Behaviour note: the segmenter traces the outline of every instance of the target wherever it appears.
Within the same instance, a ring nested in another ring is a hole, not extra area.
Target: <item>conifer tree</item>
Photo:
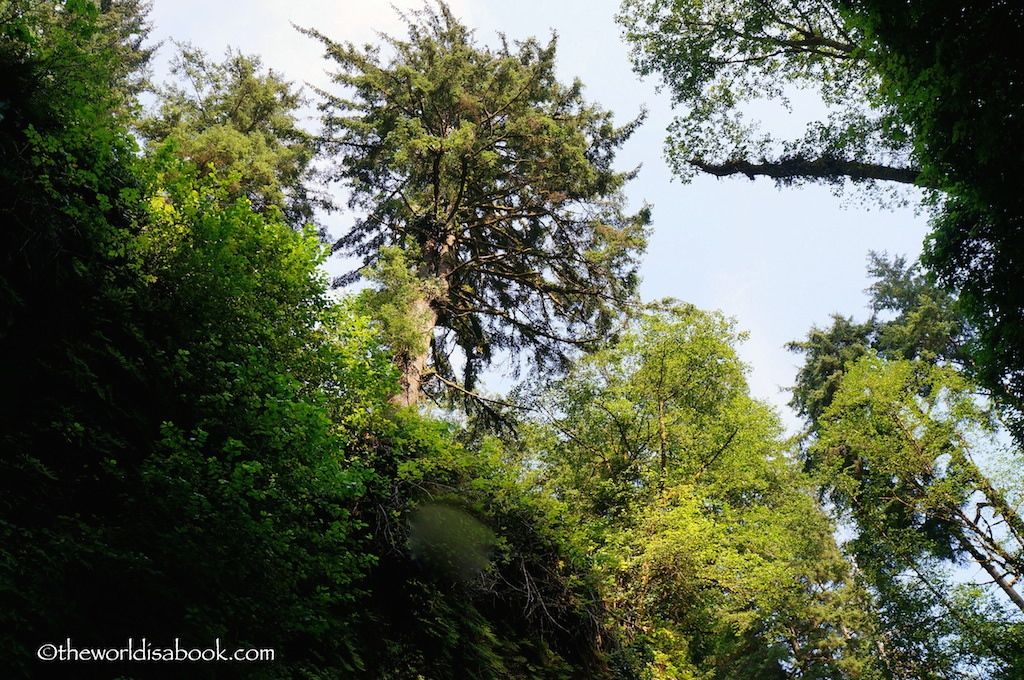
[[[512,43],[503,38],[498,49],[482,47],[442,2],[407,16],[407,38],[384,37],[388,57],[376,49],[335,42],[313,29],[306,32],[323,43],[335,68],[336,92],[327,93],[323,106],[324,146],[333,156],[333,178],[347,183],[350,207],[363,213],[353,227],[334,244],[338,252],[362,257],[367,266],[384,261],[389,269],[411,271],[414,288],[403,288],[405,327],[413,337],[395,352],[402,375],[401,404],[415,404],[422,388],[436,392],[447,388],[467,397],[476,385],[478,373],[502,352],[531,357],[533,366],[544,369],[560,368],[570,348],[589,347],[608,330],[615,311],[627,302],[637,283],[636,256],[643,246],[649,210],[627,213],[621,188],[636,173],[616,171],[613,156],[640,123],[640,118],[616,128],[609,112],[584,100],[581,83],[562,84],[555,75],[556,40],[544,45],[533,39]],[[464,365],[458,378],[455,363]]]

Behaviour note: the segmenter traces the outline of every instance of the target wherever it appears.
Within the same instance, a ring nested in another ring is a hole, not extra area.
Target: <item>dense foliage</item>
[[[561,84],[555,74],[556,41],[543,45],[532,39],[495,50],[477,45],[470,31],[443,4],[409,17],[407,39],[384,38],[392,54],[382,60],[378,48],[361,49],[310,31],[326,48],[340,92],[327,94],[323,105],[327,149],[333,153],[335,178],[345,180],[351,192],[350,206],[366,213],[334,247],[374,264],[389,247],[399,247],[419,286],[403,314],[415,320],[416,334],[399,355],[403,404],[415,403],[422,388],[457,389],[463,396],[475,389],[478,375],[503,350],[516,362],[527,354],[535,367],[548,372],[564,366],[568,348],[592,346],[608,328],[618,308],[627,303],[637,284],[636,256],[643,246],[649,211],[626,214],[621,188],[635,173],[614,170],[614,154],[640,122],[615,127],[610,113],[583,100],[581,83]],[[464,365],[459,381],[452,365]]]
[[[959,677],[961,664],[977,664],[993,677],[1015,677],[1021,670],[1021,633],[1018,612],[1024,604],[1019,588],[1024,530],[1020,515],[1019,448],[1008,444],[1007,424],[1014,425],[1015,414],[999,408],[968,376],[969,354],[965,351],[974,333],[958,313],[958,302],[923,276],[917,266],[876,256],[872,258],[874,317],[864,322],[837,316],[829,329],[812,329],[806,340],[790,345],[806,357],[793,392],[793,405],[808,421],[803,458],[842,521],[851,527],[850,554],[879,597],[890,631],[889,653],[915,677]],[[936,626],[916,630],[905,626],[908,618],[935,620]],[[984,580],[967,574],[968,568],[985,574]]]
[[[973,3],[927,2],[893,8],[889,3],[852,1],[843,3],[852,24],[861,28],[870,47],[865,49],[866,58],[881,76],[880,95],[896,111],[907,130],[926,185],[938,188],[932,233],[926,245],[924,260],[944,284],[958,292],[965,313],[977,330],[979,341],[974,353],[974,376],[1017,412],[1024,408],[1024,295],[1020,282],[1024,277],[1024,205],[1019,188],[1021,182],[1020,149],[1024,141],[1017,121],[1024,112],[1024,72],[1014,44],[1024,28],[1024,9],[1017,4],[997,1]]]
[[[0,378],[0,648],[7,677],[182,677],[178,664],[43,664],[34,657],[40,644],[72,638],[78,647],[121,647],[129,639],[276,650],[273,662],[189,664],[188,677],[339,678],[885,679],[1019,677],[1024,670],[1024,528],[1012,294],[987,275],[1010,276],[1017,199],[943,143],[942,78],[914,80],[914,96],[892,95],[931,61],[865,2],[836,15],[825,3],[739,3],[752,17],[741,30],[713,3],[626,4],[649,68],[681,46],[670,29],[696,22],[709,29],[680,56],[707,69],[674,71],[677,99],[706,106],[676,130],[708,124],[773,78],[822,78],[837,102],[854,88],[883,114],[861,119],[855,106],[796,154],[821,143],[838,155],[901,140],[898,121],[913,120],[915,170],[947,191],[929,257],[934,267],[976,219],[992,228],[974,234],[993,259],[938,272],[993,266],[952,291],[904,259],[873,258],[872,318],[839,318],[791,347],[805,356],[792,397],[807,431],[787,440],[777,413],[750,395],[734,320],[671,300],[643,306],[634,297],[648,214],[628,212],[613,155],[639,122],[614,127],[610,114],[555,78],[555,42],[481,46],[442,3],[407,16],[408,39],[383,37],[381,48],[359,49],[306,30],[326,47],[341,92],[321,93],[323,134],[315,138],[298,124],[302,93],[255,58],[231,52],[221,64],[183,45],[167,85],[149,86],[146,8],[134,0],[0,0]],[[318,154],[362,216],[334,247],[364,257],[369,288],[344,297],[333,293],[322,266],[332,252],[317,225],[317,209],[331,207],[314,175]],[[504,354],[535,369],[504,396],[480,394],[481,372]],[[723,39],[731,50],[759,50],[754,69],[718,57]],[[959,69],[978,56],[954,40],[942,69]],[[842,41],[876,35],[871,55]],[[965,121],[957,134],[980,136],[983,117]],[[833,64],[849,50],[858,63],[849,73]],[[416,407],[421,390],[436,399],[434,410]],[[993,159],[979,140],[968,145],[986,164]],[[143,111],[140,95],[148,86],[156,104]],[[979,309],[1002,311],[979,324]]]
[[[101,38],[102,15],[90,4],[70,2],[54,8],[28,3],[10,10],[4,25],[4,73],[15,75],[4,115],[4,204],[9,226],[3,274],[5,300],[3,446],[3,650],[18,675],[35,675],[32,654],[41,641],[62,639],[72,630],[79,645],[106,644],[133,636],[205,646],[219,636],[234,645],[276,648],[278,663],[254,671],[269,677],[326,677],[363,672],[370,676],[532,677],[536,668],[586,667],[596,662],[584,558],[558,533],[559,520],[542,499],[518,489],[516,472],[456,444],[450,426],[392,413],[387,399],[397,388],[393,365],[370,321],[350,305],[332,301],[319,266],[326,254],[314,232],[294,230],[278,212],[262,210],[237,192],[232,171],[222,177],[181,158],[173,139],[139,158],[111,77],[117,54]],[[457,577],[411,551],[409,514],[426,498],[483,525],[512,528],[482,547],[482,562]],[[252,675],[253,671],[207,666],[198,675]],[[539,593],[548,605],[543,614],[530,604]]]
[[[138,121],[137,128],[151,147],[170,146],[175,154],[190,161],[205,174],[217,177],[232,196],[247,198],[253,209],[284,220],[300,230],[315,219],[315,207],[329,207],[326,199],[312,188],[315,143],[311,135],[300,128],[298,122],[299,109],[304,103],[301,91],[272,71],[263,71],[259,58],[230,52],[222,63],[216,63],[198,49],[183,44],[169,68],[175,80],[155,92],[159,103],[157,110]]]
[[[540,402],[547,416],[531,430],[529,454],[538,458],[540,483],[566,502],[585,528],[609,597],[609,616],[623,643],[622,663],[638,668],[642,678],[882,677],[873,653],[874,618],[848,568],[831,536],[831,525],[787,456],[776,414],[749,396],[741,363],[733,350],[738,338],[730,321],[686,306],[670,304],[639,318],[619,341],[583,359],[566,379],[552,385]]]

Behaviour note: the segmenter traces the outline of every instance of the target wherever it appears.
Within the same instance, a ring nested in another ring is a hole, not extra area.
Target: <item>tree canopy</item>
[[[853,535],[847,547],[859,570],[877,594],[882,615],[892,633],[889,649],[919,676],[930,666],[939,678],[955,674],[957,663],[979,663],[995,677],[1012,677],[1020,668],[1020,629],[1010,611],[1024,604],[1017,584],[1021,546],[1020,490],[1016,475],[1005,471],[1020,465],[1018,445],[1006,446],[1010,431],[1019,439],[1019,423],[1014,412],[999,407],[970,377],[972,331],[959,311],[957,300],[923,276],[918,265],[874,255],[870,269],[876,280],[870,290],[875,316],[864,322],[837,316],[829,329],[813,328],[806,339],[790,346],[805,356],[793,392],[793,404],[808,422],[802,457],[837,516]],[[926,632],[909,630],[904,623],[909,616],[942,622]],[[968,565],[979,573],[967,575]]]
[[[540,482],[568,504],[588,533],[611,598],[609,614],[625,645],[622,653],[650,677],[681,678],[784,677],[873,677],[883,666],[871,658],[875,620],[870,607],[850,608],[849,603],[863,597],[830,535],[831,525],[786,455],[780,424],[771,409],[749,397],[744,367],[734,352],[739,336],[730,320],[686,305],[667,303],[635,320],[619,340],[579,362],[564,380],[550,384],[540,397],[526,397],[546,415],[528,431],[526,455],[535,457]]]
[[[963,4],[936,2],[906,5],[895,10],[886,3],[846,2],[851,22],[861,27],[868,42],[867,58],[881,76],[880,92],[911,132],[910,139],[927,185],[938,188],[932,231],[927,240],[923,260],[939,280],[958,294],[968,318],[977,330],[980,342],[974,353],[976,378],[1019,412],[1024,402],[1024,294],[1021,289],[1024,203],[1018,190],[1022,178],[1019,161],[1022,138],[1018,120],[1024,110],[1024,71],[1009,35],[1018,35],[1024,26],[1024,9],[1014,3],[993,2]]]
[[[609,113],[583,99],[581,83],[560,84],[555,75],[556,42],[505,41],[496,49],[482,47],[443,3],[407,16],[408,37],[384,37],[388,54],[336,42],[313,29],[307,32],[325,45],[339,91],[324,94],[324,146],[334,157],[333,179],[344,181],[350,193],[349,207],[362,212],[356,224],[334,244],[337,251],[359,256],[370,266],[396,246],[419,287],[404,314],[416,321],[420,338],[399,351],[404,403],[415,403],[422,387],[473,391],[479,374],[502,351],[515,359],[527,355],[534,366],[546,370],[563,364],[569,348],[591,346],[607,331],[616,310],[626,304],[637,283],[636,256],[643,249],[648,210],[628,214],[621,188],[635,173],[615,170],[614,153],[628,138],[641,119],[616,128]],[[458,379],[453,368],[456,348],[463,368]]]
[[[649,214],[629,207],[615,156],[641,120],[616,126],[610,113],[555,77],[556,43],[528,39],[484,47],[443,3],[405,16],[407,35],[361,49],[307,29],[325,47],[335,86],[320,93],[322,130],[304,130],[302,91],[255,57],[230,51],[222,63],[181,44],[167,86],[150,84],[147,8],[135,0],[0,0],[0,641],[7,677],[179,677],[179,665],[131,659],[58,667],[36,651],[71,638],[76,649],[118,650],[129,642],[274,651],[273,661],[189,664],[197,678],[590,678],[626,680],[950,680],[1019,678],[1024,670],[1024,491],[1014,296],[1016,202],[1012,172],[992,176],[1020,148],[999,146],[998,120],[1011,120],[1017,72],[955,32],[967,25],[986,37],[997,20],[1019,31],[1015,6],[982,3],[933,16],[920,1],[890,11],[875,3],[627,2],[623,14],[643,68],[673,67],[667,83],[695,112],[676,125],[676,151],[711,172],[732,172],[714,153],[757,141],[732,114],[750,96],[814,81],[839,111],[804,140],[774,146],[740,172],[885,180],[906,171],[936,192],[936,227],[923,262],[872,255],[869,318],[839,316],[789,346],[802,356],[791,403],[807,427],[790,437],[777,410],[753,396],[740,355],[741,320],[670,299],[643,304],[636,291]],[[324,190],[321,163],[357,220],[333,245],[325,239],[319,210],[342,205]],[[366,288],[338,293],[323,266],[336,251],[361,257]],[[685,135],[717,125],[735,135],[690,146]],[[968,79],[972,63],[1011,78],[1003,98],[989,76]],[[502,395],[484,373],[504,361],[514,366]]]
[[[1016,4],[997,1],[976,3],[912,2],[899,4],[854,0],[799,0],[787,3],[625,0],[619,17],[633,46],[634,65],[641,74],[658,74],[683,112],[670,127],[666,153],[678,177],[689,178],[698,170],[716,175],[768,176],[780,184],[799,182],[911,183],[923,188],[933,209],[932,230],[926,244],[924,263],[946,288],[958,295],[979,340],[973,349],[974,372],[979,381],[1019,412],[1024,401],[1024,358],[1021,237],[1019,126],[1012,124],[1024,109],[1021,68],[1013,40],[1004,39],[1024,27],[1024,14]],[[823,118],[807,124],[802,138],[783,140],[746,119],[746,105],[759,100],[787,101],[800,90],[814,91],[827,111]]]
[[[624,0],[619,18],[632,45],[635,68],[643,75],[657,74],[682,113],[670,126],[666,152],[675,174],[690,179],[696,170],[722,176],[737,174],[772,177],[781,184],[819,180],[830,183],[888,181],[916,183],[920,174],[920,163],[911,153],[908,125],[879,91],[881,78],[865,57],[862,30],[849,22],[839,4],[825,0],[799,0],[783,3],[742,0],[728,2]],[[824,119],[807,124],[803,137],[781,140],[757,121],[750,121],[743,105],[769,99],[787,106],[800,89],[814,90],[826,107]]]
[[[299,230],[316,219],[315,208],[328,208],[328,201],[312,186],[315,139],[299,125],[299,110],[304,101],[301,91],[273,71],[263,69],[259,58],[229,51],[223,62],[214,62],[202,51],[188,45],[180,45],[169,69],[175,81],[156,89],[158,105],[136,124],[151,148],[162,148],[171,142],[175,154],[218,177],[233,196],[247,198],[255,209],[262,212],[279,211],[284,220]]]

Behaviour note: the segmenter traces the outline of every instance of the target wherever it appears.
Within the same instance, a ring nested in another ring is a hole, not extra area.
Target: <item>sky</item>
[[[613,111],[622,123],[646,109],[649,117],[617,156],[620,169],[643,166],[625,192],[634,208],[649,202],[653,208],[653,230],[642,266],[641,294],[648,300],[671,297],[731,316],[750,337],[738,350],[751,369],[749,380],[754,395],[775,405],[789,429],[796,430],[798,420],[785,404],[801,358],[784,350],[785,342],[804,337],[812,325],[827,325],[832,312],[862,318],[868,315],[866,262],[870,250],[917,257],[927,228],[925,216],[909,208],[878,207],[836,197],[825,187],[777,189],[769,179],[699,177],[689,185],[674,181],[662,155],[665,130],[673,116],[667,93],[658,93],[655,80],[641,80],[631,69],[628,48],[614,19],[619,4],[614,0],[561,0],[555,3],[532,0],[448,0],[453,12],[474,30],[480,43],[495,45],[500,31],[512,39],[558,35],[558,68],[562,79],[581,78],[587,98]],[[320,46],[292,26],[313,27],[335,40],[361,44],[377,42],[377,31],[400,35],[404,26],[393,8],[421,8],[421,0],[249,0],[244,3],[189,0],[153,0],[153,39],[167,41],[158,53],[153,75],[164,80],[174,40],[186,42],[219,56],[229,47],[260,56],[265,65],[297,82],[324,88],[329,82]],[[797,95],[797,109],[792,115],[769,102],[759,108],[766,128],[781,133],[800,130],[800,104],[814,101]],[[353,216],[340,214],[329,223],[337,237]]]

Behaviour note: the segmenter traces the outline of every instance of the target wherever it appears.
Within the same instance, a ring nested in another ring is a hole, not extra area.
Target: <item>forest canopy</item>
[[[676,299],[640,298],[641,257],[655,226],[649,205],[630,200],[644,176],[615,158],[645,118],[620,121],[559,70],[558,41],[500,36],[488,43],[440,1],[401,15],[402,30],[360,47],[313,25],[297,33],[323,51],[330,87],[305,88],[257,56],[229,48],[221,60],[186,42],[155,44],[145,4],[134,0],[0,0],[0,376],[0,648],[9,677],[181,677],[183,666],[124,658],[108,663],[46,661],[39,646],[73,639],[78,648],[123,647],[130,639],[274,651],[272,660],[187,664],[190,678],[524,678],[900,680],[1021,677],[1024,672],[1024,502],[1019,261],[1021,207],[1014,182],[1020,75],[993,36],[1024,27],[1011,3],[717,2],[626,0],[618,13],[640,74],[659,74],[680,112],[666,149],[677,174],[766,175],[786,184],[802,181],[911,183],[928,190],[933,224],[922,258],[871,255],[868,318],[837,316],[788,345],[801,363],[790,393],[799,433],[751,389],[741,320]],[[797,140],[776,140],[744,124],[744,102],[785,94],[791,85],[813,85],[833,112]],[[337,255],[356,256],[355,271],[333,282],[326,271]],[[157,48],[171,52],[166,82],[152,76]],[[329,233],[332,210],[353,217],[343,234]]]

